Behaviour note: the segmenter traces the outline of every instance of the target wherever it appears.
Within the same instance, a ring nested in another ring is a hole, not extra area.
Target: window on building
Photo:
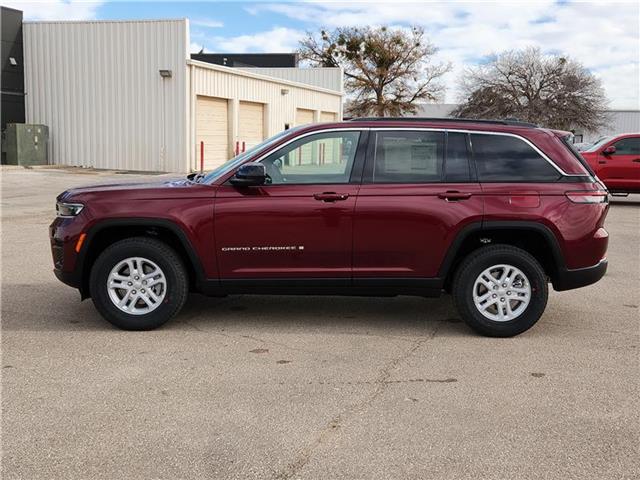
[[[317,184],[348,183],[356,153],[360,132],[354,131],[321,133],[305,137],[286,146],[263,160],[267,173],[271,179],[271,184]]]
[[[429,183],[440,182],[442,178],[442,168],[444,153],[444,132],[398,131],[384,131],[376,133],[376,144],[373,175],[373,183]]]
[[[520,138],[503,135],[477,134],[471,134],[471,141],[474,158],[480,182],[544,182],[555,181],[559,179],[560,173],[532,147]]]

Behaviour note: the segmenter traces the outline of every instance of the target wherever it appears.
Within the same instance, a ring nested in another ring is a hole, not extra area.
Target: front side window
[[[621,140],[613,144],[616,148],[614,155],[640,155],[640,137],[630,137]]]
[[[344,131],[342,132],[331,132],[314,134],[295,141],[274,153],[262,161],[265,165],[266,171],[269,176],[269,183],[274,185],[285,184],[331,184],[348,183],[356,153],[360,132],[354,131]]]
[[[442,169],[444,153],[444,132],[398,131],[383,131],[376,134],[375,152],[373,174],[373,183],[429,183],[440,182],[442,178]]]
[[[505,135],[471,134],[471,143],[479,181],[484,182],[544,182],[557,181],[560,177],[560,173],[532,147],[520,138]]]
[[[227,161],[213,170],[207,173],[206,177],[204,178],[203,183],[210,183],[223,176],[227,173],[241,165],[247,159],[255,154],[259,154],[260,151],[275,143],[299,128],[295,128],[288,131],[283,131],[275,135],[252,147],[246,151]]]

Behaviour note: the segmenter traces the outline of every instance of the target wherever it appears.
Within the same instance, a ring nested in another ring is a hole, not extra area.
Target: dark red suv
[[[584,160],[567,145],[567,134],[517,122],[420,119],[360,119],[348,122],[310,125],[283,132],[208,173],[159,184],[126,184],[80,188],[65,192],[57,198],[58,216],[49,229],[56,274],[60,280],[79,289],[83,298],[91,297],[104,318],[123,329],[142,330],[158,327],[180,311],[190,291],[215,296],[231,294],[396,295],[439,296],[443,291],[452,293],[462,318],[480,334],[509,337],[527,330],[539,319],[547,303],[549,281],[557,291],[590,285],[605,275],[608,235],[603,225],[608,208],[607,191]]]

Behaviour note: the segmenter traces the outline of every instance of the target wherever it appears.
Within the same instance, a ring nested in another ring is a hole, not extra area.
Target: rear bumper
[[[556,291],[561,291],[579,288],[595,283],[601,279],[605,274],[609,263],[605,257],[596,265],[589,267],[577,269],[564,269],[560,271],[553,282],[553,286]]]

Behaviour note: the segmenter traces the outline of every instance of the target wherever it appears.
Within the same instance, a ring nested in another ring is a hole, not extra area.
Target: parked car
[[[586,160],[599,178],[612,193],[640,193],[640,133],[627,134],[605,137],[580,153]]]
[[[581,152],[582,151],[587,149],[594,144],[590,142],[582,142],[580,143],[574,143],[573,146],[576,149]]]
[[[57,197],[57,217],[50,228],[55,273],[60,280],[80,290],[82,298],[91,297],[98,311],[110,322],[123,329],[144,330],[159,327],[180,311],[190,291],[216,296],[239,294],[417,295],[429,297],[451,292],[461,316],[474,330],[489,336],[513,336],[534,326],[546,308],[549,281],[558,292],[591,284],[605,275],[608,234],[603,226],[608,207],[607,192],[581,157],[570,150],[568,134],[517,122],[377,118],[299,127],[276,135],[212,171],[165,183],[121,184],[71,189]]]

